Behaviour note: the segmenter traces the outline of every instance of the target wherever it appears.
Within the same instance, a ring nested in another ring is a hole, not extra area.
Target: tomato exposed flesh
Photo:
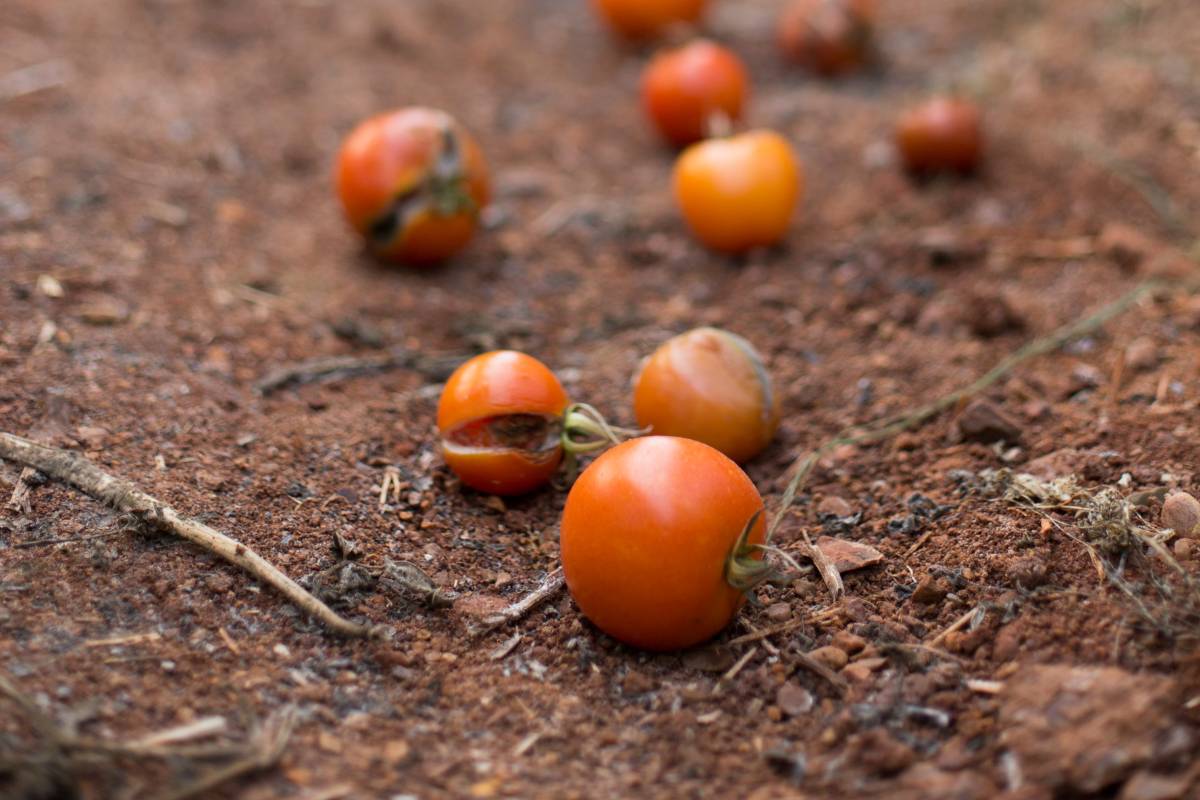
[[[533,451],[549,450],[559,446],[562,426],[562,419],[533,414],[504,414],[471,421],[446,433],[443,437],[453,444],[466,448],[510,449]]]
[[[745,598],[725,580],[726,563],[746,526],[764,504],[749,478],[728,458],[701,442],[667,436],[649,436],[628,441],[604,453],[579,476],[568,497],[561,524],[561,555],[567,585],[584,615],[604,632],[629,644],[651,650],[672,650],[688,647],[710,638],[728,623]],[[748,541],[763,541],[765,519],[758,517]]]

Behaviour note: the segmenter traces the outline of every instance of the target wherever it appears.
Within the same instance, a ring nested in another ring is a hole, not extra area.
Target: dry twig
[[[31,488],[37,484],[38,477],[38,470],[26,466],[21,472],[14,485],[12,494],[7,504],[10,509],[22,514],[28,514],[32,511],[29,497]]]
[[[844,585],[838,568],[825,554],[821,549],[815,546],[806,532],[803,533],[808,556],[813,562],[831,594],[835,602],[840,598],[844,591]]]
[[[480,636],[486,634],[498,628],[522,618],[534,609],[558,593],[565,585],[565,580],[560,568],[546,576],[538,587],[529,594],[498,612],[485,618],[479,626],[473,631],[473,635]]]
[[[320,380],[399,369],[412,369],[432,381],[445,380],[456,367],[469,356],[462,354],[428,355],[401,348],[395,348],[384,353],[360,357],[350,356],[322,357],[282,367],[269,373],[255,383],[255,389],[264,396],[290,385],[308,383]]]
[[[295,721],[295,707],[287,706],[275,714],[263,725],[252,723],[248,742],[227,742],[205,746],[172,746],[175,742],[213,734],[224,729],[224,718],[207,718],[187,726],[172,729],[131,741],[104,739],[78,735],[72,725],[59,725],[10,679],[0,673],[0,696],[14,704],[31,726],[37,739],[37,750],[25,757],[0,759],[0,772],[17,773],[16,792],[35,786],[59,792],[48,796],[76,796],[79,779],[94,773],[97,760],[123,758],[201,761],[217,758],[232,760],[203,774],[192,783],[170,790],[160,800],[181,800],[198,795],[235,778],[273,766],[279,759],[290,737]]]
[[[144,524],[187,540],[241,568],[262,582],[275,588],[292,603],[320,621],[329,629],[348,636],[367,636],[372,629],[343,618],[298,585],[272,564],[244,545],[200,522],[186,518],[130,483],[105,472],[89,460],[74,452],[45,446],[5,432],[0,432],[0,458],[35,469],[49,477],[73,487],[117,510],[132,515]]]
[[[799,665],[827,681],[836,689],[843,694],[847,691],[848,687],[846,680],[823,664],[804,653],[795,653],[794,657]]]

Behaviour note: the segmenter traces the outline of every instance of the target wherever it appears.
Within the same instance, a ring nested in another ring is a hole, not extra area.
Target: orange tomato
[[[735,576],[744,569],[758,574],[766,564],[751,548],[764,540],[763,500],[746,474],[724,455],[703,443],[675,437],[651,436],[630,440],[605,452],[582,473],[568,495],[561,522],[561,557],[566,583],[581,612],[601,630],[622,642],[649,650],[675,650],[701,643],[725,627],[743,602],[745,586]]]
[[[846,73],[862,67],[870,56],[874,22],[876,14],[875,0],[794,0],[781,15],[778,26],[780,47],[790,59],[822,75],[832,76]]]
[[[686,145],[708,136],[710,123],[719,116],[733,122],[740,118],[748,90],[747,73],[739,58],[730,50],[706,40],[699,40],[677,49],[661,53],[653,58],[643,73],[641,89],[642,100],[645,111],[664,138],[676,146]]]
[[[700,142],[687,148],[676,162],[673,179],[675,197],[688,226],[700,241],[714,250],[731,253],[743,252],[754,247],[775,244],[785,237],[797,202],[803,190],[803,172],[800,162],[788,142],[776,132],[761,130]]]
[[[444,460],[466,485],[484,492],[507,495],[526,493],[550,480],[563,458],[562,417],[568,406],[568,396],[555,375],[536,358],[514,351],[493,351],[472,358],[457,368],[446,383],[439,401],[437,420]]]
[[[592,5],[615,31],[629,39],[644,39],[656,36],[673,24],[697,21],[705,10],[708,0],[592,0]]]
[[[348,221],[366,239],[371,249],[381,257],[413,264],[425,264],[443,260],[462,249],[474,234],[480,210],[489,202],[489,179],[486,163],[476,142],[450,115],[436,109],[411,107],[369,118],[353,130],[342,145],[335,170],[336,188]]]
[[[738,463],[751,459],[769,443],[779,425],[780,405],[763,362],[751,344],[740,336],[716,328],[704,327],[686,332],[665,342],[646,361],[635,379],[634,392],[634,409],[639,426],[648,427],[651,433],[689,438],[708,444]]]
[[[972,172],[982,159],[983,137],[980,114],[977,108],[968,101],[946,97],[937,97],[905,113],[897,124],[895,136],[898,149],[908,169],[915,173],[927,173],[943,171]]]

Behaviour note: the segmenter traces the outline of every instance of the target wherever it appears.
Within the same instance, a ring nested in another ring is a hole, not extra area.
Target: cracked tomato
[[[444,459],[464,484],[480,491],[501,495],[525,494],[549,481],[566,458],[571,465],[579,454],[593,452],[620,441],[620,437],[637,432],[611,427],[591,405],[571,402],[557,377],[536,358],[514,351],[494,351],[474,357],[458,367],[446,383],[439,401],[437,419]]]
[[[444,459],[464,484],[481,491],[506,495],[525,493],[549,481],[562,461],[561,420],[570,402],[558,378],[536,358],[514,351],[495,351],[474,357],[457,368],[446,383],[439,402],[437,420]]]
[[[785,55],[793,61],[817,73],[828,76],[841,75],[861,68],[870,58],[876,12],[876,0],[795,0],[784,10],[779,22],[779,44]]]
[[[598,628],[621,642],[649,650],[665,651],[685,648],[705,641],[726,626],[744,601],[744,594],[769,568],[755,547],[763,542],[765,529],[763,501],[750,479],[735,463],[715,449],[694,440],[663,436],[647,436],[622,443],[599,456],[579,477],[568,495],[561,522],[561,560],[568,589],[582,612]]]
[[[744,462],[758,453],[770,442],[779,424],[780,406],[764,363],[752,345],[740,336],[711,327],[702,327],[686,332],[665,342],[643,364],[634,382],[634,409],[638,424],[653,433],[694,439],[714,447],[736,462]]]
[[[429,108],[411,107],[369,118],[352,131],[342,145],[335,170],[336,188],[348,221],[364,237],[372,251],[382,258],[413,264],[426,264],[442,261],[465,247],[476,229],[479,213],[489,199],[489,178],[485,160],[475,140],[447,113]]]

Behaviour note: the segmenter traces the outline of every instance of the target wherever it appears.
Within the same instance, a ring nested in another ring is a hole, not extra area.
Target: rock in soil
[[[783,713],[789,716],[797,716],[805,714],[812,710],[814,703],[814,699],[811,693],[802,687],[792,682],[787,682],[780,687],[776,695],[775,703]]]
[[[983,399],[977,399],[968,405],[955,421],[955,428],[960,440],[988,444],[998,441],[1019,442],[1021,431],[1020,424],[990,401]]]
[[[833,646],[826,646],[813,650],[807,654],[810,658],[834,671],[839,670],[846,665],[848,661],[848,657],[845,651]]]
[[[845,629],[835,632],[831,645],[845,651],[848,655],[852,655],[861,651],[866,647],[867,643],[864,638]]]
[[[925,574],[918,582],[913,592],[912,597],[913,602],[922,605],[934,605],[941,602],[949,591],[949,587],[941,580]]]
[[[1178,535],[1190,537],[1196,536],[1200,527],[1200,501],[1186,492],[1178,492],[1169,496],[1164,503],[1161,514],[1162,525],[1175,531]]]
[[[1014,757],[1024,780],[1062,793],[1096,793],[1128,777],[1136,770],[1152,761],[1159,752],[1159,738],[1171,727],[1179,699],[1175,680],[1151,674],[1133,674],[1114,667],[1086,667],[1036,665],[1024,667],[1006,680],[998,717],[1001,746]]]
[[[1154,340],[1147,337],[1142,337],[1135,340],[1128,345],[1124,353],[1126,368],[1136,372],[1153,370],[1159,363],[1159,349]]]
[[[861,543],[825,536],[821,536],[815,544],[828,559],[833,562],[839,572],[844,573],[861,569],[880,563],[884,558],[882,553],[873,547]]]

